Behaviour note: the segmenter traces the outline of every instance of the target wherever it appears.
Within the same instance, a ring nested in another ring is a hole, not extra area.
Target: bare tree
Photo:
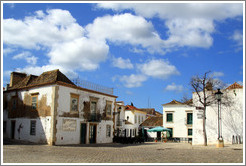
[[[193,104],[195,103],[199,103],[199,105],[194,105],[192,106],[198,107],[203,110],[203,130],[204,142],[204,146],[207,146],[207,142],[206,125],[206,108],[211,105],[216,103],[217,100],[215,99],[214,90],[219,88],[223,88],[224,86],[224,85],[220,80],[212,78],[210,74],[210,72],[206,72],[201,76],[193,76],[191,79],[190,84],[194,93],[196,94],[198,102],[194,101],[193,100]]]

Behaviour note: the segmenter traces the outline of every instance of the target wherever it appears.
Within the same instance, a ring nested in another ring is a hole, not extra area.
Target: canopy
[[[146,131],[150,132],[156,132],[167,131],[171,131],[171,129],[164,128],[164,127],[159,126],[148,130]]]

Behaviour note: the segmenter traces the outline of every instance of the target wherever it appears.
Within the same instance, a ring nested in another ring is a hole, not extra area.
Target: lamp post
[[[221,115],[221,99],[223,94],[220,90],[219,88],[218,90],[215,94],[216,99],[217,97],[218,105],[218,136],[217,145],[215,146],[220,147],[224,147],[224,144],[222,134],[222,130]]]

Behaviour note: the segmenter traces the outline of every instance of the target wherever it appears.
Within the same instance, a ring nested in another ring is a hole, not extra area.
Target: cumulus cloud
[[[63,66],[67,68],[75,69],[83,71],[86,70],[94,70],[98,68],[99,67],[99,63],[104,61],[106,60],[109,49],[108,45],[106,45],[106,43],[99,41],[93,40],[86,38],[82,37],[82,38],[77,39],[59,44],[54,45],[48,55],[50,58],[50,63],[53,65],[59,65]]]
[[[179,75],[180,73],[175,66],[171,64],[168,60],[158,59],[153,59],[146,62],[147,63],[139,64],[137,65],[138,69],[145,75],[150,76],[156,78],[162,79],[166,79],[173,75]]]
[[[222,72],[215,72],[211,73],[211,76],[214,77],[220,77],[224,76],[224,73]]]
[[[243,32],[239,30],[235,30],[233,34],[230,38],[231,39],[236,42],[238,46],[243,46]]]
[[[3,48],[3,55],[5,56],[9,54],[14,52],[15,51],[17,50],[12,48],[11,48],[7,47],[9,48]]]
[[[123,82],[124,86],[128,88],[138,87],[142,86],[142,82],[146,81],[147,79],[148,78],[144,75],[138,74],[139,75],[132,74],[129,76],[124,75],[120,77],[120,81]]]
[[[124,59],[121,57],[117,58],[113,57],[112,61],[112,65],[115,67],[117,67],[121,69],[133,69],[133,65],[130,60],[131,59]]]
[[[6,44],[18,46],[25,48],[32,49],[40,49],[40,47],[49,47],[53,45],[53,43],[68,41],[81,37],[83,35],[84,29],[80,25],[76,23],[76,20],[72,16],[69,11],[58,9],[53,9],[51,10],[47,10],[45,14],[43,11],[37,11],[34,16],[30,16],[26,17],[22,20],[16,20],[11,18],[3,20],[3,42]]]
[[[171,48],[187,46],[194,47],[202,47],[206,48],[210,47],[213,43],[213,39],[211,35],[215,30],[214,22],[243,15],[243,5],[239,3],[176,3],[99,3],[97,6],[98,8],[111,9],[115,11],[122,11],[126,9],[132,10],[138,15],[140,15],[146,18],[150,18],[157,17],[163,20],[165,24],[168,29],[167,34],[167,38],[165,41],[165,48]]]
[[[58,69],[67,76],[71,79],[73,79],[78,77],[78,74],[77,73],[70,69],[64,68],[63,66],[55,65],[45,65],[43,66],[27,66],[23,68],[17,68],[16,71],[19,72],[23,72],[28,74],[39,75],[43,73],[44,72],[52,70]]]
[[[32,50],[37,50],[42,49],[47,50],[46,56],[49,58],[49,64],[42,66],[36,66],[34,70],[30,70],[35,73],[36,69],[41,69],[42,72],[45,67],[47,71],[47,67],[53,69],[55,66],[61,68],[66,73],[71,73],[71,71],[80,70],[80,71],[89,70],[94,70],[98,68],[100,63],[106,60],[109,50],[109,46],[104,42],[85,37],[85,31],[83,27],[78,24],[69,11],[65,10],[57,9],[52,9],[45,12],[40,10],[35,12],[35,14],[31,16],[28,16],[21,20],[16,20],[11,18],[3,20],[3,41],[6,46],[13,46],[27,49]],[[26,52],[15,56],[14,55],[13,59],[19,59],[23,58],[27,60],[28,63],[35,65],[37,60],[38,59]],[[29,68],[29,66],[25,67],[18,70],[25,70]],[[5,50],[5,54],[11,51],[12,50]]]
[[[12,59],[16,60],[21,59],[25,59],[27,63],[32,64],[30,65],[34,65],[38,62],[37,61],[38,58],[34,56],[29,52],[25,51],[26,52],[23,52],[14,56],[13,57]]]
[[[140,46],[148,51],[152,53],[158,52],[159,53],[163,53],[162,46],[163,48],[163,42],[159,35],[158,34],[154,29],[152,23],[144,19],[143,17],[139,16],[135,16],[129,13],[124,13],[126,14],[121,14],[112,16],[108,15],[103,17],[99,17],[95,19],[93,23],[86,26],[86,29],[90,38],[94,38],[98,40],[107,40],[113,43],[118,44],[130,44],[134,46]],[[102,28],[102,27],[106,27],[107,28]]]
[[[178,92],[178,93],[183,91],[184,89],[185,88],[181,85],[177,85],[174,83],[170,84],[172,85],[167,85],[165,89],[167,91],[173,91]]]

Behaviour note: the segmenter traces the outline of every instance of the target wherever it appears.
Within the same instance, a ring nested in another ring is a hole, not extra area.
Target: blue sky
[[[3,85],[8,84],[11,71],[25,72],[29,74],[40,75],[42,72],[58,68],[71,79],[77,78],[114,88],[114,94],[118,96],[118,101],[124,101],[126,105],[133,102],[136,107],[141,108],[151,107],[162,113],[162,104],[169,102],[174,99],[179,100],[184,96],[191,97],[191,89],[189,82],[192,76],[202,74],[210,70],[214,78],[219,79],[228,84],[238,82],[243,83],[243,3],[238,3],[150,3],[88,3],[3,3],[3,56]]]

